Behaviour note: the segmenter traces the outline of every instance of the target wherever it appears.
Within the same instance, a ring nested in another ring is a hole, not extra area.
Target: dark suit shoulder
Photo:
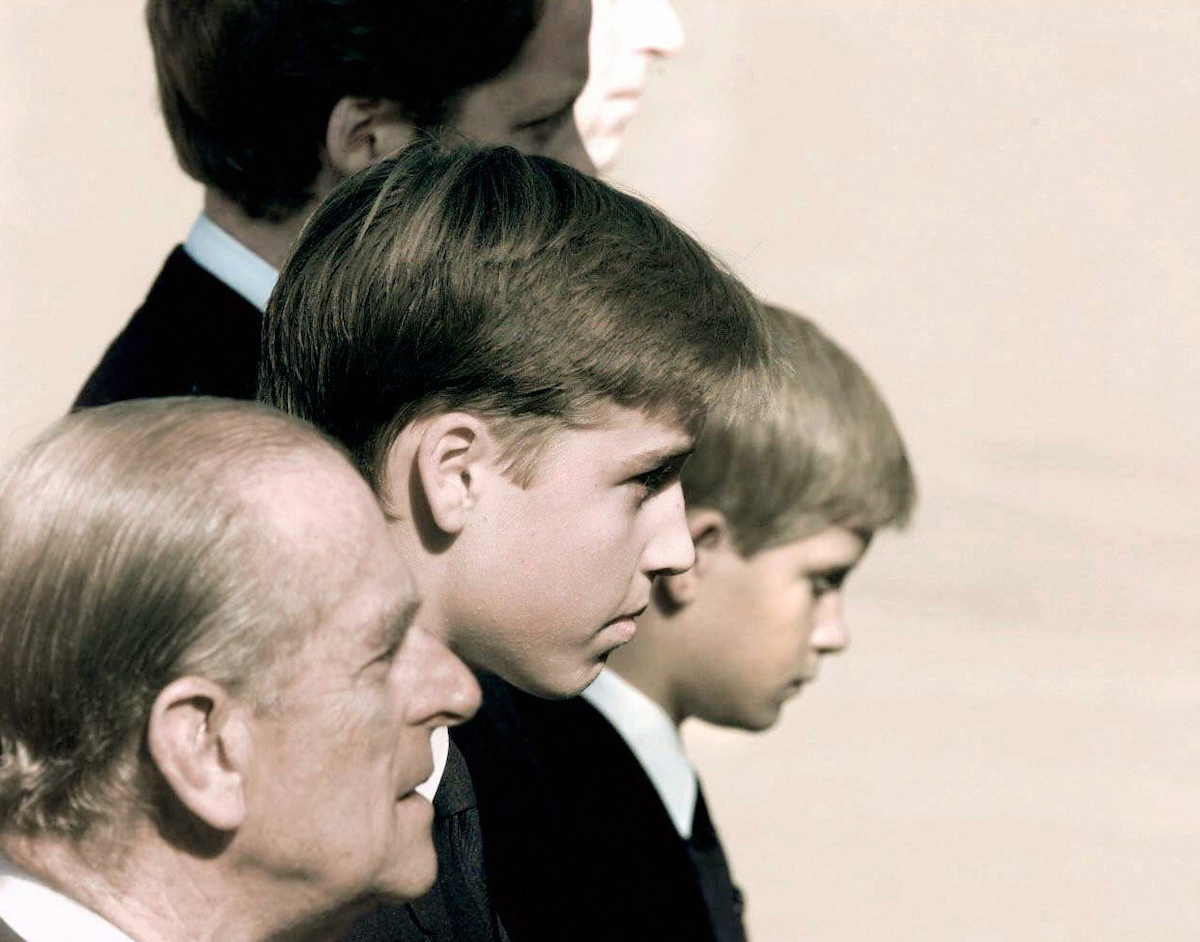
[[[502,729],[504,737],[486,748],[463,745],[476,783],[494,902],[514,942],[596,942],[615,939],[631,942],[711,942],[712,930],[688,851],[639,762],[616,730],[586,700],[543,701],[510,688],[501,709],[493,709],[489,724],[474,733],[480,740]],[[535,778],[523,785],[502,749],[503,738],[516,744],[520,767]]]
[[[207,395],[243,399],[255,397],[263,317],[256,307],[192,260],[181,247],[176,247],[167,259],[144,302],[110,346],[76,398],[75,409],[131,399],[183,395]]]

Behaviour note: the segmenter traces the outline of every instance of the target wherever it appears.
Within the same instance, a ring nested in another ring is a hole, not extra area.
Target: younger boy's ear
[[[731,533],[726,519],[720,511],[708,508],[698,508],[687,512],[689,532],[694,543],[696,555],[693,567],[685,572],[659,577],[663,594],[675,608],[680,608],[694,601],[702,586],[704,580],[711,574],[717,553],[727,551],[731,546]]]
[[[398,103],[390,99],[347,96],[339,100],[331,111],[326,131],[326,155],[332,170],[341,178],[347,177],[411,142],[416,137],[416,129],[402,114]]]
[[[248,763],[249,733],[244,722],[244,713],[225,688],[204,678],[185,676],[170,683],[160,692],[152,707],[147,730],[148,750],[159,771],[181,804],[207,825],[219,831],[232,831],[240,826],[245,816],[246,804],[244,771]]]
[[[433,522],[443,533],[454,534],[461,532],[478,501],[485,470],[499,458],[500,449],[492,433],[481,419],[466,413],[445,413],[427,421],[421,432],[416,451],[416,469]]]

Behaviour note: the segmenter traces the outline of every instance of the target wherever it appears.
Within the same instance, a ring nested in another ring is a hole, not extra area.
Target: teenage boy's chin
[[[577,696],[597,678],[612,649],[607,649],[589,660],[557,665],[557,669],[548,670],[539,665],[539,669],[532,670],[514,666],[498,674],[507,682],[529,694],[544,699],[567,699]]]

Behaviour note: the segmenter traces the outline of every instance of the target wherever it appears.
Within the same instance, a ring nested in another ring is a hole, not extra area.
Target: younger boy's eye
[[[824,595],[839,591],[842,587],[849,573],[849,569],[838,569],[815,573],[811,573],[807,575],[814,597],[820,597]]]

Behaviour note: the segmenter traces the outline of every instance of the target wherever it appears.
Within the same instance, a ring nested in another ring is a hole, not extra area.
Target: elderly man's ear
[[[411,142],[416,137],[416,129],[402,114],[399,105],[391,99],[347,96],[337,102],[331,112],[326,132],[325,155],[329,169],[339,178],[348,177]]]
[[[233,831],[242,824],[246,812],[245,774],[250,756],[250,732],[246,725],[246,705],[233,699],[223,687],[203,678],[188,676],[175,680],[161,691],[152,708],[147,734],[149,752],[160,772],[181,803],[210,827],[222,831]]]
[[[726,554],[737,552],[728,522],[720,511],[708,508],[698,508],[687,512],[688,527],[695,547],[695,562],[692,568],[684,572],[660,577],[658,595],[672,611],[677,611],[694,602],[703,590],[707,581],[712,579],[719,570]]]

